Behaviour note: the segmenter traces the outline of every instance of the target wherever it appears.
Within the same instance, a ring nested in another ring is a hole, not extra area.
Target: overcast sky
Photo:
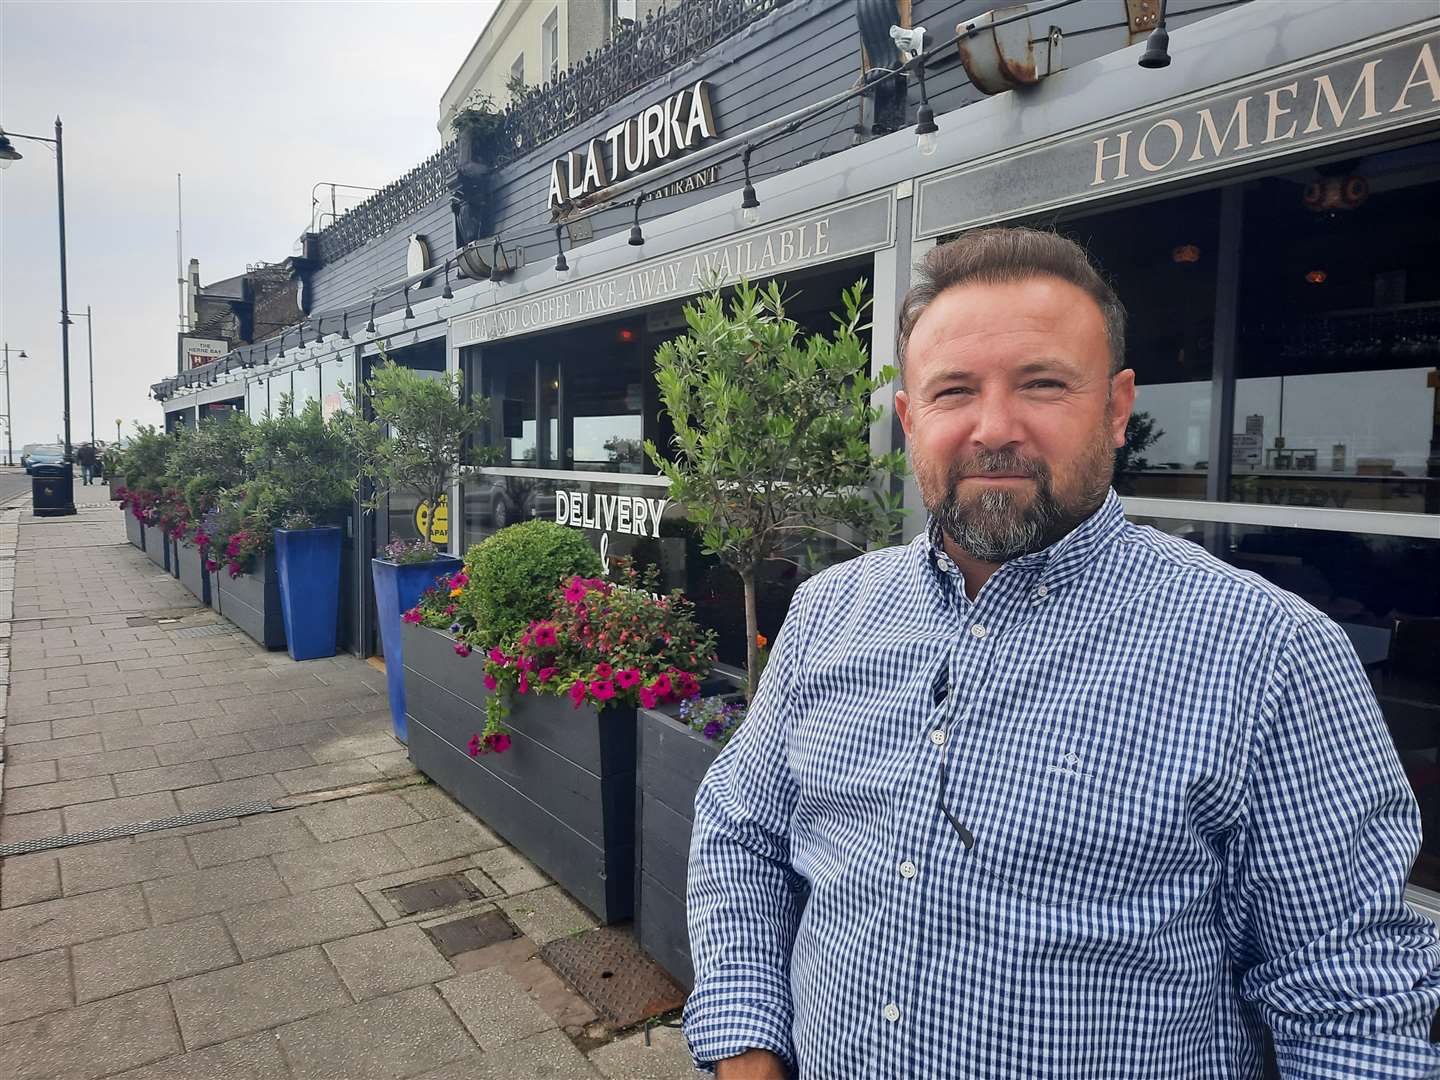
[[[113,440],[116,420],[161,423],[164,411],[147,396],[148,386],[175,371],[178,294],[176,280],[176,173],[184,174],[184,259],[198,258],[204,284],[243,272],[247,263],[280,261],[309,224],[312,184],[328,180],[379,188],[438,149],[438,99],[490,15],[496,0],[407,3],[317,3],[289,2],[81,3],[0,1],[0,128],[52,138],[57,112],[64,122],[70,311],[94,310],[95,436]],[[23,443],[54,441],[62,425],[55,156],[45,144],[15,139],[24,158],[0,174],[0,338],[30,355],[22,362],[11,353],[15,457]],[[72,440],[89,439],[90,417],[85,319],[71,325]]]

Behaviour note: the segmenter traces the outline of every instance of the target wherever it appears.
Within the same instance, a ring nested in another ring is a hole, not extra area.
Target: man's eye
[[[1026,388],[1051,389],[1065,389],[1065,384],[1057,380],[1047,379],[1031,381]]]
[[[967,387],[948,387],[942,389],[935,395],[937,398],[955,395],[967,395],[973,392]]]

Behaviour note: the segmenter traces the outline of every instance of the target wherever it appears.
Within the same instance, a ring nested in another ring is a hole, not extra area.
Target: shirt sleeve
[[[796,704],[803,617],[802,593],[797,591],[741,728],[710,768],[697,793],[690,856],[687,897],[688,929],[696,983],[685,1007],[684,1028],[695,1062],[701,1069],[754,1048],[773,1051],[794,1068],[789,962],[802,907],[803,883],[790,866],[789,825],[797,794],[785,750]]]
[[[1328,619],[1316,618],[1297,626],[1281,650],[1253,732],[1243,817],[1226,853],[1226,924],[1237,963],[1241,997],[1256,1007],[1274,1037],[1277,1065],[1284,1080],[1354,1080],[1440,1077],[1440,1050],[1427,1039],[1440,999],[1440,945],[1434,923],[1405,904],[1404,885],[1420,844],[1420,815],[1365,674],[1344,632]]]

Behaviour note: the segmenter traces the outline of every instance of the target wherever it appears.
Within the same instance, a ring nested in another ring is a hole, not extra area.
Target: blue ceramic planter
[[[276,529],[274,533],[278,581],[288,652],[293,660],[300,661],[334,656],[336,651],[339,592],[341,531],[337,526],[297,530]]]
[[[403,657],[402,614],[417,603],[422,593],[433,584],[439,576],[456,573],[462,566],[461,559],[445,556],[427,562],[401,565],[379,558],[371,559],[379,626],[385,658],[388,693],[395,737],[408,745]]]

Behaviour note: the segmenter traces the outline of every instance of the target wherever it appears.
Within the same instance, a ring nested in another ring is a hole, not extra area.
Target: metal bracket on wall
[[[1125,0],[1130,40],[1132,44],[1149,33],[1158,25],[1160,0]]]

